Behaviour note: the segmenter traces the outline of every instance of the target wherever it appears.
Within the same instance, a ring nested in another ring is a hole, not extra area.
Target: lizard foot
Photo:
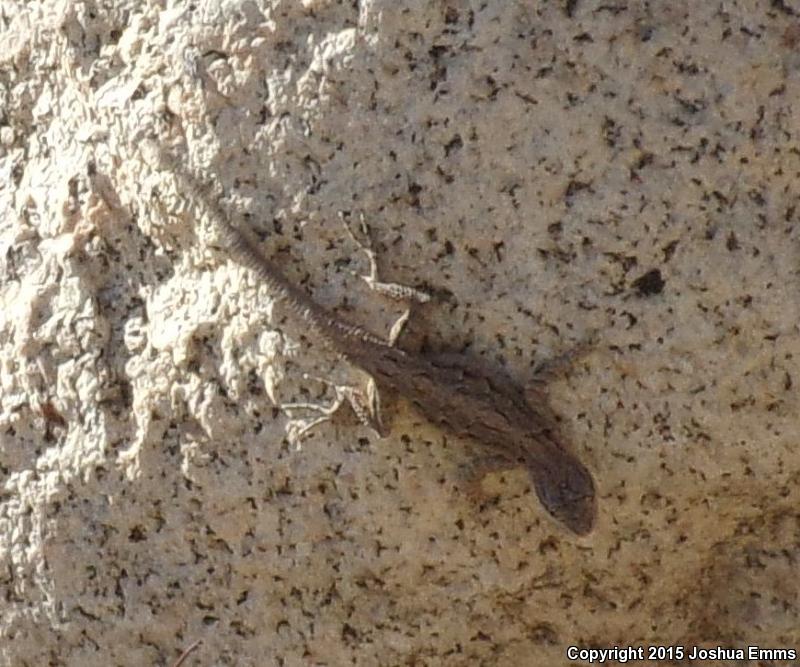
[[[340,218],[348,234],[352,240],[367,257],[370,269],[368,274],[361,275],[353,273],[363,279],[372,290],[393,299],[408,302],[426,303],[431,299],[430,295],[423,291],[409,286],[380,280],[378,270],[375,252],[372,247],[368,227],[364,220],[363,213],[360,217],[359,232],[367,241],[360,240],[347,220],[345,214],[340,212]],[[388,340],[389,344],[393,346],[399,337],[410,315],[410,308],[407,308],[400,316],[391,327]]]
[[[340,218],[348,234],[352,240],[367,257],[370,265],[370,273],[360,276],[372,290],[396,300],[413,301],[424,303],[428,302],[431,298],[428,293],[409,286],[397,283],[381,281],[379,277],[375,252],[372,248],[368,227],[361,213],[360,218],[359,231],[367,240],[366,242],[359,239],[347,221],[344,212],[339,212]]]
[[[459,466],[457,474],[458,485],[472,502],[481,505],[495,498],[496,494],[487,491],[484,485],[484,480],[487,475],[514,469],[520,467],[519,463],[514,462],[503,456],[483,455]]]
[[[349,404],[361,423],[369,428],[380,437],[384,437],[386,433],[381,417],[379,393],[373,379],[369,379],[365,390],[349,385],[338,385],[325,379],[304,374],[305,379],[314,379],[332,387],[334,391],[334,400],[328,405],[306,402],[284,403],[279,407],[289,415],[288,434],[289,441],[299,450],[302,438],[315,427],[331,419],[345,402]],[[305,411],[318,414],[316,417],[293,417],[294,411]]]
[[[530,382],[540,384],[545,384],[565,375],[578,361],[585,357],[596,348],[596,338],[593,334],[570,349],[539,365],[534,371],[534,376]]]

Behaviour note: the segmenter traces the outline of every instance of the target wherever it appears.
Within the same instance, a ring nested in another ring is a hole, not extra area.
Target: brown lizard
[[[369,374],[379,388],[386,388],[407,399],[427,419],[447,432],[489,449],[493,458],[504,462],[506,467],[525,465],[541,503],[550,514],[579,536],[592,531],[596,516],[595,486],[591,474],[581,462],[562,445],[546,406],[532,406],[523,397],[523,390],[507,376],[461,354],[422,355],[406,352],[359,326],[346,322],[318,304],[305,292],[288,282],[278,268],[240,231],[228,222],[222,211],[189,180],[181,178],[209,206],[218,223],[225,248],[239,262],[253,271],[267,286],[273,295],[309,326],[343,358]]]

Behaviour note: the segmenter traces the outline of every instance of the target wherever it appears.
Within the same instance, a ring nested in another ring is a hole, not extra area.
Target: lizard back
[[[582,463],[560,443],[558,429],[546,406],[533,407],[524,399],[522,389],[504,374],[462,354],[412,355],[396,348],[365,341],[343,356],[370,374],[379,386],[388,388],[410,401],[427,420],[459,438],[467,439],[484,447],[514,466],[522,464],[526,467],[540,501],[549,513],[579,535],[587,534],[593,528],[597,512],[595,486],[591,475]]]
[[[579,460],[558,442],[557,430],[545,407],[536,409],[524,400],[521,388],[499,372],[487,369],[484,363],[456,354],[430,356],[412,355],[388,344],[367,330],[342,320],[318,304],[307,294],[290,283],[250,240],[218,214],[223,239],[232,255],[264,280],[277,299],[283,302],[339,354],[371,375],[380,387],[389,388],[410,401],[422,415],[453,435],[473,441],[514,465],[522,464],[526,467],[540,501],[549,513],[577,534],[584,535],[591,531],[596,517],[595,486],[591,475]]]

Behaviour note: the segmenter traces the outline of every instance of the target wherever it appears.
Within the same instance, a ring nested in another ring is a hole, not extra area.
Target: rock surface
[[[185,647],[202,640],[185,665],[566,665],[568,646],[659,645],[800,648],[798,613],[800,298],[799,182],[800,8],[799,3],[409,2],[244,1],[196,3],[193,10],[145,1],[6,0],[0,10],[0,596],[1,665],[172,665]],[[263,287],[216,246],[212,220],[173,175],[182,168],[200,176],[235,222],[252,230],[290,279],[338,312],[382,335],[398,312],[351,274],[367,267],[336,219],[338,210],[365,213],[385,278],[428,288],[436,298],[413,316],[404,347],[470,348],[526,383],[537,365],[593,338],[593,347],[549,387],[551,403],[598,485],[601,515],[594,533],[578,540],[547,519],[521,471],[489,474],[477,490],[464,480],[475,449],[444,437],[403,403],[384,397],[392,434],[378,441],[343,410],[295,449],[287,443],[293,424],[276,406],[289,400],[328,401],[332,392],[303,374],[363,381],[272,302]]]

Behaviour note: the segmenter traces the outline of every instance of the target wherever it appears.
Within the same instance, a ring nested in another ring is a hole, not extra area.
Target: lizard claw
[[[425,303],[430,301],[430,295],[423,291],[403,284],[380,281],[377,265],[376,254],[372,247],[368,227],[361,213],[360,218],[360,233],[367,238],[366,242],[359,239],[348,222],[343,212],[339,212],[339,216],[350,238],[368,258],[370,269],[369,274],[355,274],[362,278],[372,290],[396,300],[415,301],[419,303]]]
[[[307,402],[286,403],[281,405],[281,409],[287,412],[290,416],[293,411],[300,410],[316,412],[319,416],[312,418],[291,418],[288,427],[288,439],[299,450],[301,446],[301,440],[308,432],[318,425],[331,419],[345,401],[350,405],[360,422],[369,428],[379,437],[384,437],[388,434],[381,419],[380,400],[379,393],[373,379],[369,377],[365,391],[349,385],[339,385],[323,378],[304,374],[305,379],[314,379],[332,387],[335,393],[335,398],[329,405],[325,405]]]

